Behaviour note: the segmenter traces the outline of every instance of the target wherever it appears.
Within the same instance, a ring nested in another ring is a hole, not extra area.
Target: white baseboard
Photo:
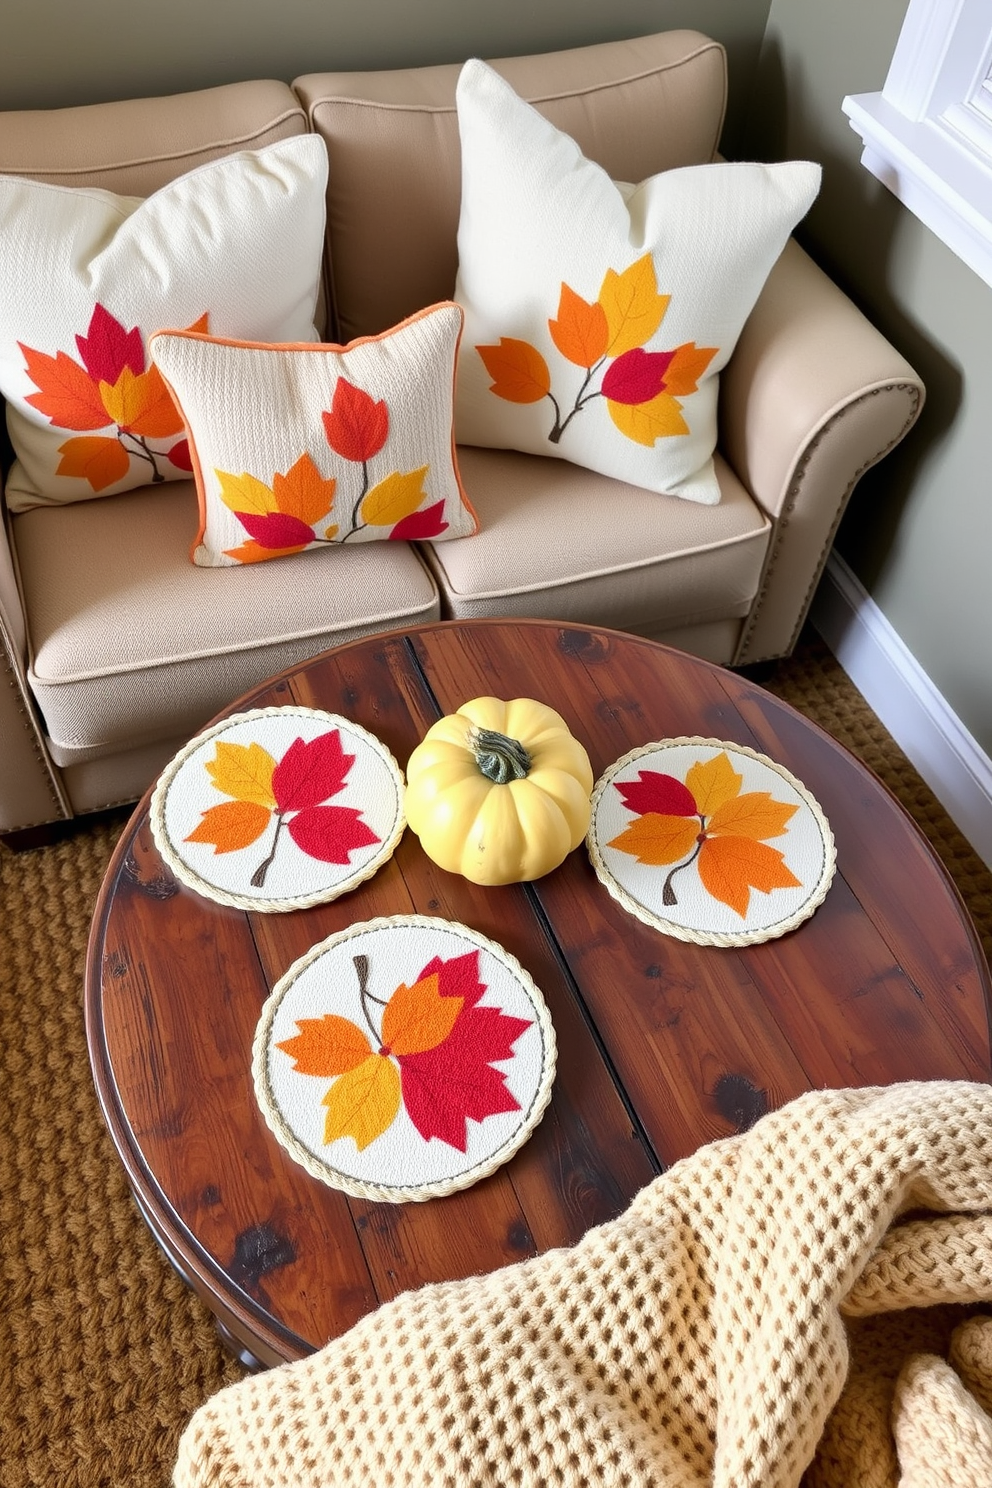
[[[832,554],[813,602],[809,618],[845,671],[984,862],[992,868],[992,762],[970,735],[846,563],[836,552]]]

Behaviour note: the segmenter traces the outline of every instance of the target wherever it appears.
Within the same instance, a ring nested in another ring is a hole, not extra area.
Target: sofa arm
[[[51,763],[26,678],[26,632],[7,533],[0,522],[0,835],[26,826],[71,817],[72,813],[56,769]]]
[[[759,593],[743,633],[734,664],[741,665],[788,654],[795,644],[847,502],[860,476],[898,443],[916,420],[924,399],[924,386],[912,367],[868,321],[846,296],[791,239],[768,280],[720,381],[720,447],[733,469],[773,522],[773,531]]]

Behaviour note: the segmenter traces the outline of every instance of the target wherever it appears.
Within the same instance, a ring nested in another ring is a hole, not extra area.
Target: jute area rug
[[[137,1213],[101,1118],[90,1077],[82,1014],[83,965],[89,922],[105,867],[128,814],[123,812],[93,822],[59,845],[17,856],[0,850],[0,1488],[163,1488],[169,1481],[178,1436],[197,1404],[244,1372],[219,1344],[209,1312],[172,1272]],[[988,955],[992,954],[992,877],[816,636],[808,632],[794,656],[765,685],[821,724],[869,765],[909,810],[944,860],[973,915]]]

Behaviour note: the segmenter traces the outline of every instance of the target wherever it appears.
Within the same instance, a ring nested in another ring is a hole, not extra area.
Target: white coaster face
[[[783,935],[809,917],[824,899],[835,870],[835,841],[821,809],[805,787],[788,770],[745,746],[704,738],[678,738],[650,744],[628,754],[609,767],[594,788],[588,848],[595,871],[613,896],[635,917],[671,936],[703,945],[728,946],[756,943]]]
[[[151,826],[158,850],[180,880],[204,896],[230,906],[259,911],[286,911],[332,900],[370,877],[392,854],[405,827],[403,776],[393,756],[375,736],[341,716],[301,707],[289,706],[238,713],[193,739],[162,773],[151,801]]]
[[[254,1041],[253,1075],[260,1108],[279,1143],[313,1176],[352,1195],[393,1202],[428,1199],[470,1186],[508,1160],[534,1130],[550,1098],[557,1054],[554,1032],[544,999],[527,973],[506,950],[462,924],[412,914],[358,923],[315,946],[280,978],[263,1008]]]

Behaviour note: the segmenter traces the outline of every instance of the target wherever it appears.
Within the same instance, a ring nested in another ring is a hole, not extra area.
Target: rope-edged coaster
[[[177,877],[196,892],[223,904],[256,911],[287,911],[332,900],[370,877],[393,853],[405,827],[403,776],[395,759],[382,742],[359,725],[332,713],[292,705],[241,712],[196,736],[164,770],[151,799],[151,827],[157,847]]]
[[[501,946],[462,924],[410,914],[357,923],[314,946],[284,974],[266,1001],[255,1035],[252,1066],[257,1100],[276,1139],[311,1175],[351,1195],[392,1202],[425,1200],[469,1187],[507,1161],[531,1134],[549,1102],[557,1057],[555,1035],[543,996],[518,961]]]
[[[807,788],[783,766],[743,745],[699,737],[682,737],[651,743],[626,754],[607,769],[594,788],[587,846],[595,871],[610,892],[633,916],[676,938],[702,945],[731,946],[758,943],[786,934],[808,918],[823,900],[835,874],[835,841],[822,810]]]

